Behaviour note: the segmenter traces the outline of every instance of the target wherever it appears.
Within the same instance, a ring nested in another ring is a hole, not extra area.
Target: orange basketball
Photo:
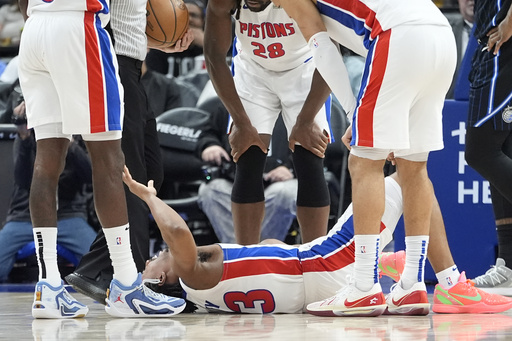
[[[176,42],[178,40],[182,38],[188,27],[189,23],[189,16],[187,7],[182,0],[147,0],[147,18],[146,33],[149,47],[164,47],[173,46]]]

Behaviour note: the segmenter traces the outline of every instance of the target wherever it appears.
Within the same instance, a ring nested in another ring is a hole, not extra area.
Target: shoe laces
[[[351,274],[349,274],[346,276],[347,284],[336,291],[336,295],[345,293],[350,291],[353,289],[351,288],[355,286],[355,280],[353,275]]]
[[[507,280],[506,276],[502,275],[498,270],[497,266],[496,265],[492,265],[490,269],[486,271],[487,272],[483,275],[479,276],[474,279],[474,282],[478,285],[493,284],[491,285],[503,283],[502,282]]]
[[[168,300],[169,296],[159,293],[156,292],[151,289],[146,285],[144,284],[148,283],[153,284],[158,284],[160,281],[157,279],[144,279],[141,286],[145,295],[153,298],[159,300]]]

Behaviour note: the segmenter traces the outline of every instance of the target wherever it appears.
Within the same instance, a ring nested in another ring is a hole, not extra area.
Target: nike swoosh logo
[[[366,300],[370,297],[366,296],[358,300],[351,302],[348,301],[348,299],[345,300],[344,305],[349,308],[352,307],[353,307]]]
[[[480,301],[481,299],[481,295],[480,295],[477,290],[477,295],[475,296],[470,296],[462,295],[453,293],[450,295],[459,297],[473,301]]]
[[[409,295],[406,295],[402,297],[402,298],[397,301],[396,302],[393,297],[392,302],[395,306],[400,306],[402,303]]]
[[[386,268],[386,272],[387,271],[393,274],[398,274],[398,271],[389,266],[387,266]]]

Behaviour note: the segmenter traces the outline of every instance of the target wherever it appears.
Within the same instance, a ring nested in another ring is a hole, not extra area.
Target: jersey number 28
[[[250,44],[256,48],[252,51],[255,55],[265,59],[270,58],[277,58],[282,56],[286,54],[281,43],[275,43],[271,44],[266,47],[262,44],[257,42],[253,42]]]

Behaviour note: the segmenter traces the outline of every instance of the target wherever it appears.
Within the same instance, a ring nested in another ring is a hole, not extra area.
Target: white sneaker
[[[45,281],[40,281],[36,283],[35,289],[34,300],[32,307],[32,316],[35,318],[75,318],[84,317],[88,312],[88,307],[79,302],[69,294],[62,284],[57,287],[53,287]]]
[[[108,290],[105,309],[108,314],[118,317],[166,317],[178,314],[185,308],[186,304],[185,300],[157,293],[152,290],[143,283],[153,281],[147,280],[142,281],[141,274],[139,273],[136,281],[131,286],[127,287],[123,286],[119,281],[113,279]]]
[[[352,283],[347,286],[336,293],[336,295],[322,301],[312,303],[307,306],[306,311],[314,315],[323,316],[379,316],[384,312],[387,306],[385,300],[381,287],[379,283],[375,283],[373,287],[368,291],[364,292],[356,288],[354,283]]]
[[[496,264],[489,269],[485,274],[477,277],[473,279],[474,284],[475,282],[475,287],[489,293],[507,296],[512,296],[512,270],[505,265],[505,261],[501,258],[497,258]]]
[[[428,300],[426,288],[424,282],[417,282],[408,290],[403,289],[400,281],[391,287],[391,292],[386,297],[387,309],[385,314],[396,315],[427,315],[430,310],[430,304]]]

